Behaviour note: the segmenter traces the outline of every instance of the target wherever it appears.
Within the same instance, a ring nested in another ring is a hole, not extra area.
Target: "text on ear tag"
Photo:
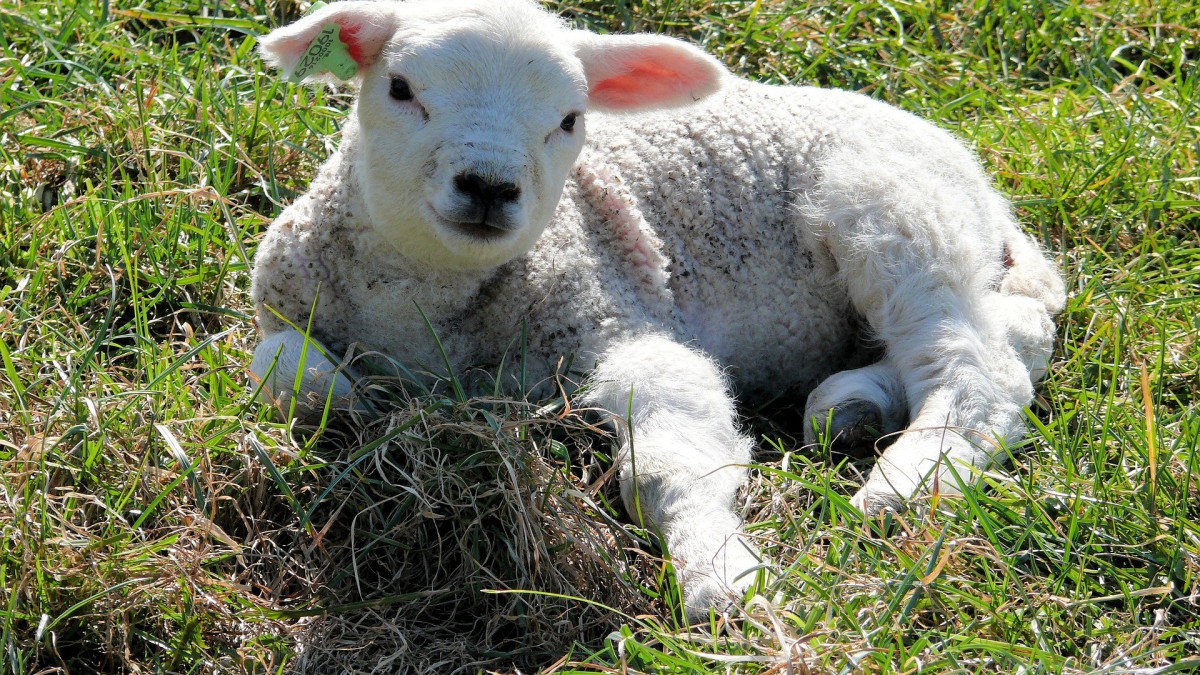
[[[300,59],[290,79],[298,84],[311,74],[323,72],[328,72],[342,80],[349,80],[357,72],[358,64],[351,56],[346,45],[340,38],[341,26],[335,22],[326,25],[309,46]]]

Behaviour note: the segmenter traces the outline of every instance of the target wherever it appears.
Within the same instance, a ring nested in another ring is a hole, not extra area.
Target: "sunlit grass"
[[[799,444],[788,411],[750,420],[762,432],[761,463],[743,504],[753,532],[784,573],[739,622],[688,630],[680,624],[668,567],[651,559],[646,534],[622,524],[607,487],[576,503],[575,486],[597,481],[606,466],[603,441],[553,407],[491,401],[466,405],[440,391],[418,398],[386,429],[331,428],[320,436],[293,433],[250,400],[245,369],[255,336],[247,293],[249,261],[265,226],[304,186],[335,144],[348,96],[281,83],[256,58],[253,35],[299,14],[296,6],[241,2],[218,8],[181,4],[48,3],[35,0],[0,9],[0,671],[268,671],[318,664],[322,649],[355,645],[375,665],[420,642],[448,634],[396,629],[407,607],[433,607],[464,632],[492,617],[463,614],[531,607],[546,613],[496,618],[493,635],[510,653],[486,653],[465,670],[554,667],[559,672],[777,672],[789,659],[797,671],[1152,672],[1200,653],[1200,414],[1200,114],[1200,4],[1100,1],[1084,5],[1015,0],[950,5],[689,0],[550,3],[592,30],[653,30],[693,38],[746,77],[858,89],[934,120],[973,144],[1031,232],[1059,257],[1071,294],[1057,355],[1030,416],[1031,438],[976,491],[886,523],[865,523],[847,504],[862,467]],[[461,589],[411,588],[388,565],[422,559],[412,537],[491,563],[497,590],[519,582],[558,583],[520,556],[513,569],[530,576],[501,580],[505,556],[482,553],[461,537],[514,542],[514,552],[568,550],[557,540],[533,544],[504,530],[528,525],[502,477],[537,476],[552,487],[539,494],[605,519],[624,581],[595,591],[635,618],[566,601],[491,596],[465,607]],[[456,471],[436,484],[443,506],[429,507],[396,489],[413,471],[439,465]],[[436,516],[424,530],[401,529],[410,514],[426,507]],[[387,449],[423,443],[427,456]]]

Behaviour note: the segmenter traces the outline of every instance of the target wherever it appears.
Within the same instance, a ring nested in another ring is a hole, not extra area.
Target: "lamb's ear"
[[[351,0],[327,5],[291,24],[277,29],[259,39],[259,52],[268,63],[281,69],[287,78],[291,78],[300,65],[303,72],[297,73],[306,81],[321,79],[347,80],[352,78],[355,71],[373,64],[378,58],[383,47],[395,31],[395,18],[384,3],[355,1]],[[345,45],[345,53],[335,46],[332,59],[314,67],[312,63],[314,54],[308,54],[309,48],[328,26],[335,25],[339,27],[340,39]],[[345,69],[326,67],[325,63],[335,64],[338,53],[346,54],[354,63],[346,63]]]
[[[583,64],[587,81],[591,107],[612,111],[633,111],[680,106],[695,102],[716,91],[728,73],[718,61],[698,48],[680,40],[656,35],[600,35],[576,30],[576,54]]]

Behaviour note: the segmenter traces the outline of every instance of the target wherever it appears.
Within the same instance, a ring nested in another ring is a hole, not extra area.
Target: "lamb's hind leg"
[[[964,169],[960,175],[925,168],[901,158],[892,163],[886,158],[874,163],[831,164],[821,205],[828,225],[826,243],[837,262],[854,307],[866,318],[874,337],[885,345],[888,361],[896,367],[909,409],[909,426],[885,452],[853,503],[868,512],[899,507],[905,500],[936,485],[942,493],[960,491],[972,477],[972,471],[986,467],[1024,434],[1023,408],[1032,400],[1032,361],[1017,352],[1007,316],[997,316],[995,305],[1003,296],[995,289],[1005,271],[1006,238],[1020,234],[984,178]],[[1036,324],[1044,334],[1046,320]]]
[[[920,490],[923,481],[929,490],[935,478],[942,493],[957,493],[970,478],[971,468],[984,468],[1002,452],[1004,444],[1018,441],[1024,433],[1023,408],[1033,397],[1033,384],[1044,372],[1053,342],[1054,328],[1045,304],[1028,297],[987,291],[979,301],[979,311],[990,318],[983,333],[961,324],[939,328],[938,351],[931,354],[934,359],[949,357],[940,370],[934,363],[922,363],[914,353],[908,360],[927,372],[912,372],[907,379],[914,388],[925,388],[925,398],[907,431],[884,454],[853,503],[868,512],[896,506]]]

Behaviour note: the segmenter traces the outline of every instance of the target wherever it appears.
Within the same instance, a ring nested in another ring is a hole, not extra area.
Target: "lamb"
[[[311,45],[325,27],[336,26],[353,64],[346,75],[359,89],[338,150],[321,167],[309,190],[276,218],[258,249],[251,288],[263,337],[250,367],[272,400],[305,408],[357,398],[359,382],[345,355],[353,348],[373,350],[419,371],[496,364],[525,331],[528,382],[551,381],[565,355],[592,368],[578,399],[625,421],[616,425],[621,492],[632,516],[658,529],[676,564],[688,612],[696,618],[739,597],[763,562],[731,505],[747,474],[753,443],[739,428],[735,402],[785,390],[806,397],[807,443],[829,422],[828,433],[858,442],[895,437],[851,503],[871,514],[937,489],[943,494],[962,490],[1024,434],[1023,411],[1046,369],[1066,292],[1054,265],[1020,227],[973,154],[949,134],[910,114],[858,94],[807,87],[770,86],[735,78],[710,56],[683,41],[652,35],[600,35],[572,29],[530,0],[411,0],[402,3],[346,1],[330,5],[261,39],[261,53],[286,74],[311,67]],[[318,69],[304,79],[340,79]]]

